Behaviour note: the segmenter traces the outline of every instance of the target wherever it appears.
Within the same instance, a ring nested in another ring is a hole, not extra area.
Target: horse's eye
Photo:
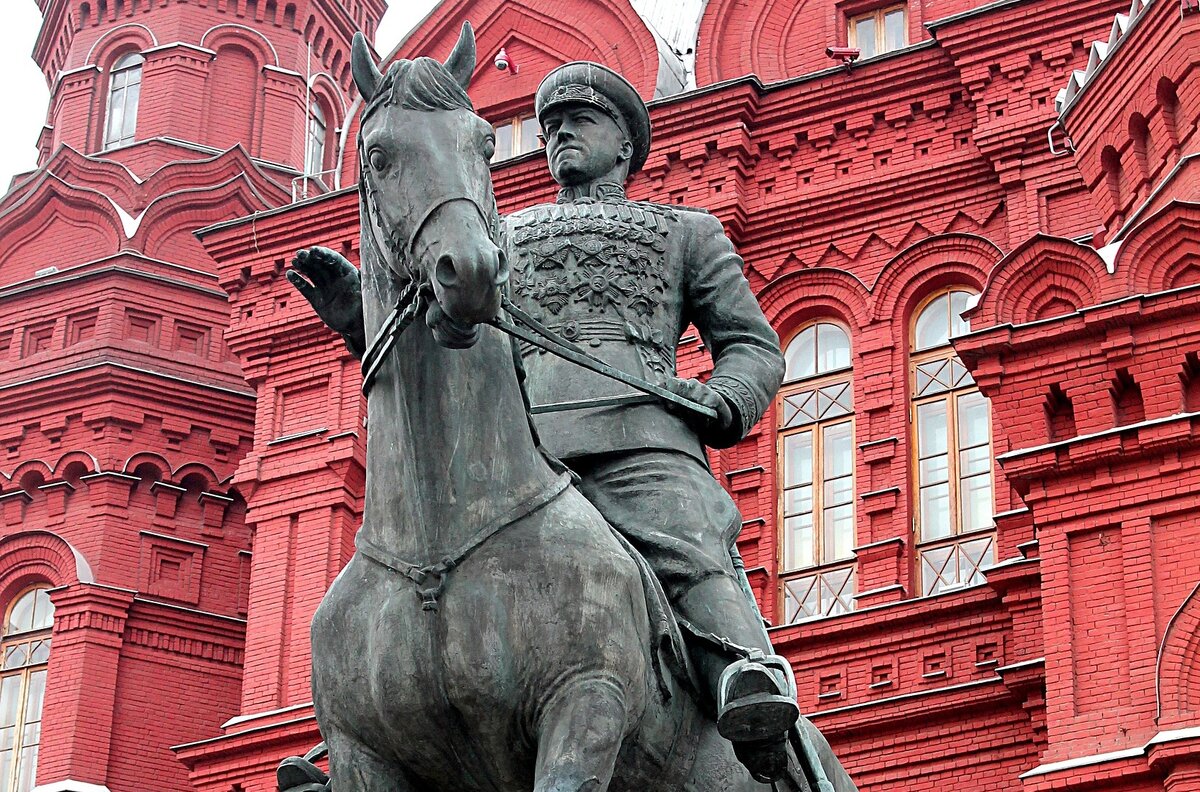
[[[374,149],[369,152],[369,159],[371,167],[377,171],[384,171],[388,166],[388,158],[381,149]]]

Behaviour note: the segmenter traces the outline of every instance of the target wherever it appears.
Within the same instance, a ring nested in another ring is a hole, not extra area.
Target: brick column
[[[146,110],[138,115],[138,138],[142,139],[154,136],[170,136],[187,140],[196,139],[196,130],[203,128],[202,121],[209,67],[214,54],[211,50],[182,43],[175,43],[146,50],[140,106]]]
[[[97,784],[105,784],[110,753],[119,660],[127,615],[135,594],[131,591],[86,584],[77,584],[51,592],[55,615],[42,725],[42,734],[37,777],[41,785],[68,780]]]

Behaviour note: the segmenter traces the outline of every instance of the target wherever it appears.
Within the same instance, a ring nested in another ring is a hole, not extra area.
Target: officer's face
[[[562,186],[572,186],[590,183],[610,174],[620,163],[628,162],[632,154],[632,145],[618,123],[606,113],[586,105],[564,105],[547,111],[542,120],[550,171],[555,180]],[[624,173],[617,177],[623,182]]]

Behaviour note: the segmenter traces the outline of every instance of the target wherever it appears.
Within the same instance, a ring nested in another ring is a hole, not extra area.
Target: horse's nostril
[[[495,282],[496,286],[502,286],[509,281],[510,273],[510,269],[507,257],[503,250],[497,250],[498,259]]]
[[[434,275],[438,283],[445,287],[449,287],[455,285],[458,280],[458,275],[452,257],[448,254],[444,254],[438,258],[435,266]]]

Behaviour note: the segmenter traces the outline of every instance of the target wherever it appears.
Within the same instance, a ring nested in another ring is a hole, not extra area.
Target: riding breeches
[[[729,554],[741,526],[741,517],[732,499],[703,464],[691,456],[673,451],[646,449],[626,453],[576,458],[565,461],[582,478],[579,489],[606,519],[642,553],[674,607],[696,627],[744,645],[762,646],[767,639],[757,610],[741,589]]]

